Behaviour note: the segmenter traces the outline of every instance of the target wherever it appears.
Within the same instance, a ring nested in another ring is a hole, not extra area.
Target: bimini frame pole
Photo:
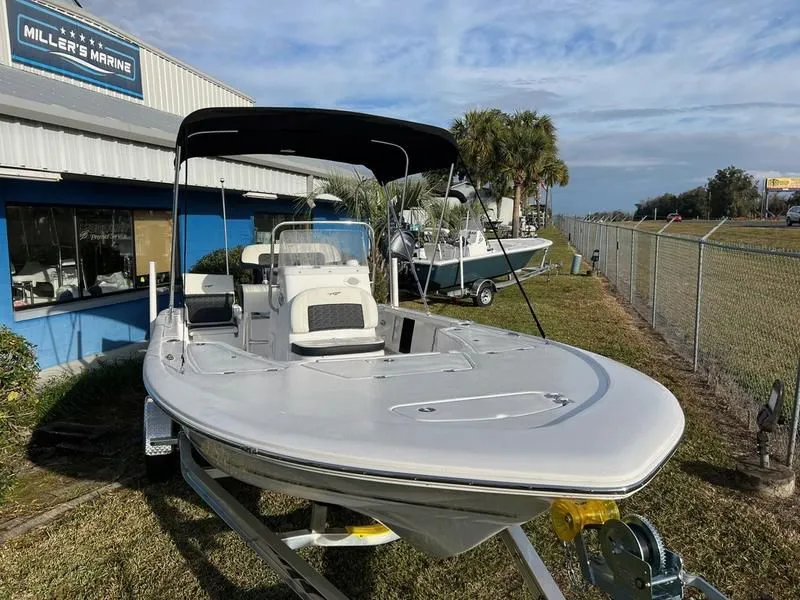
[[[226,204],[225,195],[224,178],[220,178],[221,188],[221,194],[222,210],[223,220],[224,242],[225,255],[226,275],[230,275],[229,266],[229,259],[228,238],[227,225]]]
[[[181,161],[181,147],[176,145],[175,156],[175,173],[173,194],[172,225],[172,238],[171,255],[170,278],[169,307],[171,316],[174,310],[174,303],[177,274],[178,230],[178,206],[179,184]]]
[[[391,222],[392,218],[399,223],[399,221],[385,184],[383,187],[387,203],[387,252],[388,268],[391,264]],[[407,253],[408,258],[411,263],[410,270],[413,276],[422,300],[426,314],[430,314],[429,307],[413,263],[413,248],[409,248],[406,238],[401,235],[401,240]],[[400,145],[380,140],[374,139],[370,142],[394,147],[400,149],[403,153],[405,157],[405,169],[403,189],[401,200],[401,208],[405,203],[405,199],[409,167],[409,159],[407,151]],[[392,284],[390,275],[390,298]]]
[[[426,281],[423,292],[423,295],[427,295],[428,287],[438,245],[441,229],[443,225],[446,212],[449,205],[449,194],[451,187],[455,165],[451,163],[449,174],[446,187],[443,205],[438,227],[435,234],[434,243],[434,250],[426,277]]]

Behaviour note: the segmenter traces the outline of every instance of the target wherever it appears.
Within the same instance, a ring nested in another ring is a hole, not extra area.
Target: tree
[[[553,186],[563,187],[569,184],[569,171],[566,163],[555,154],[546,157],[541,174],[543,183],[545,187],[545,210],[546,214],[553,209],[549,205],[550,193]],[[537,201],[537,227],[539,222],[538,205]]]
[[[451,130],[459,146],[460,153],[473,178],[476,189],[480,190],[486,183],[491,185],[493,195],[497,197],[499,214],[502,199],[509,189],[513,189],[514,207],[512,222],[512,235],[519,235],[520,215],[523,198],[531,193],[537,198],[537,210],[540,186],[563,185],[568,184],[568,172],[564,163],[558,156],[555,127],[550,116],[527,110],[509,115],[497,109],[468,111],[464,116],[453,121]]]
[[[409,177],[407,185],[402,180],[391,182],[384,188],[374,177],[365,177],[354,170],[353,175],[338,173],[331,173],[319,189],[307,198],[298,198],[297,207],[308,210],[307,200],[323,194],[333,195],[342,201],[336,205],[337,210],[346,214],[355,220],[367,222],[373,228],[377,242],[370,250],[370,269],[374,276],[376,298],[383,299],[389,291],[386,277],[386,256],[380,249],[388,242],[387,198],[392,200],[392,206],[400,219],[401,203],[404,208],[424,208],[434,196],[434,190],[425,176]]]
[[[480,190],[484,184],[491,182],[497,178],[498,150],[498,136],[503,124],[504,114],[498,109],[468,110],[463,117],[454,119],[450,129],[458,145],[461,156],[474,180],[475,187]]]
[[[514,187],[514,207],[512,219],[512,237],[518,237],[520,230],[520,214],[523,197],[528,190],[533,190],[538,203],[539,192],[538,188],[542,180],[542,169],[547,158],[557,153],[555,128],[549,116],[538,114],[534,111],[519,111],[506,117],[504,125],[499,136],[499,170]]]
[[[760,194],[753,176],[741,169],[732,165],[723,169],[719,169],[713,178],[709,178],[707,186],[709,196],[710,214],[711,218],[719,218],[724,216],[733,217],[751,217],[758,213]]]

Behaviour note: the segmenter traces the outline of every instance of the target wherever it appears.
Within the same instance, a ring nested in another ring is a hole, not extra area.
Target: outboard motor
[[[417,244],[415,236],[411,231],[405,230],[397,230],[392,236],[390,246],[392,257],[411,262],[413,258],[413,254]]]

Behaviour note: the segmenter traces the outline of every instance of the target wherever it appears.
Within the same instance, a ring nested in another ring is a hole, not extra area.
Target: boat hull
[[[268,490],[306,499],[315,502],[341,506],[379,521],[424,553],[438,557],[450,557],[465,552],[510,526],[525,523],[548,509],[553,499],[545,497],[489,491],[446,489],[431,485],[407,483],[389,479],[365,478],[357,475],[311,468],[251,453],[194,431],[186,430],[187,436],[193,445],[212,466],[241,481]]]
[[[466,287],[478,280],[498,278],[519,270],[527,266],[535,256],[543,254],[549,246],[538,245],[518,248],[507,248],[508,261],[499,249],[486,255],[464,258],[463,263],[464,272],[463,280]],[[429,261],[415,259],[414,265],[419,281],[424,285],[428,280],[428,290],[435,292],[460,287],[461,283],[459,260],[435,261],[432,267]],[[413,284],[413,278],[409,277],[406,284]],[[430,280],[427,279],[430,270]]]

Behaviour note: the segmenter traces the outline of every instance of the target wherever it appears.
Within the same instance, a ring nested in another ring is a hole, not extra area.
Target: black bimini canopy
[[[210,108],[197,110],[186,117],[180,126],[177,141],[181,162],[194,157],[231,156],[247,154],[273,154],[314,158],[366,166],[383,183],[397,179],[405,175],[405,157],[400,149],[376,142],[386,142],[400,146],[409,154],[409,175],[439,169],[447,169],[456,162],[458,153],[455,141],[447,130],[419,123],[353,112],[326,109],[251,107],[247,108]]]

